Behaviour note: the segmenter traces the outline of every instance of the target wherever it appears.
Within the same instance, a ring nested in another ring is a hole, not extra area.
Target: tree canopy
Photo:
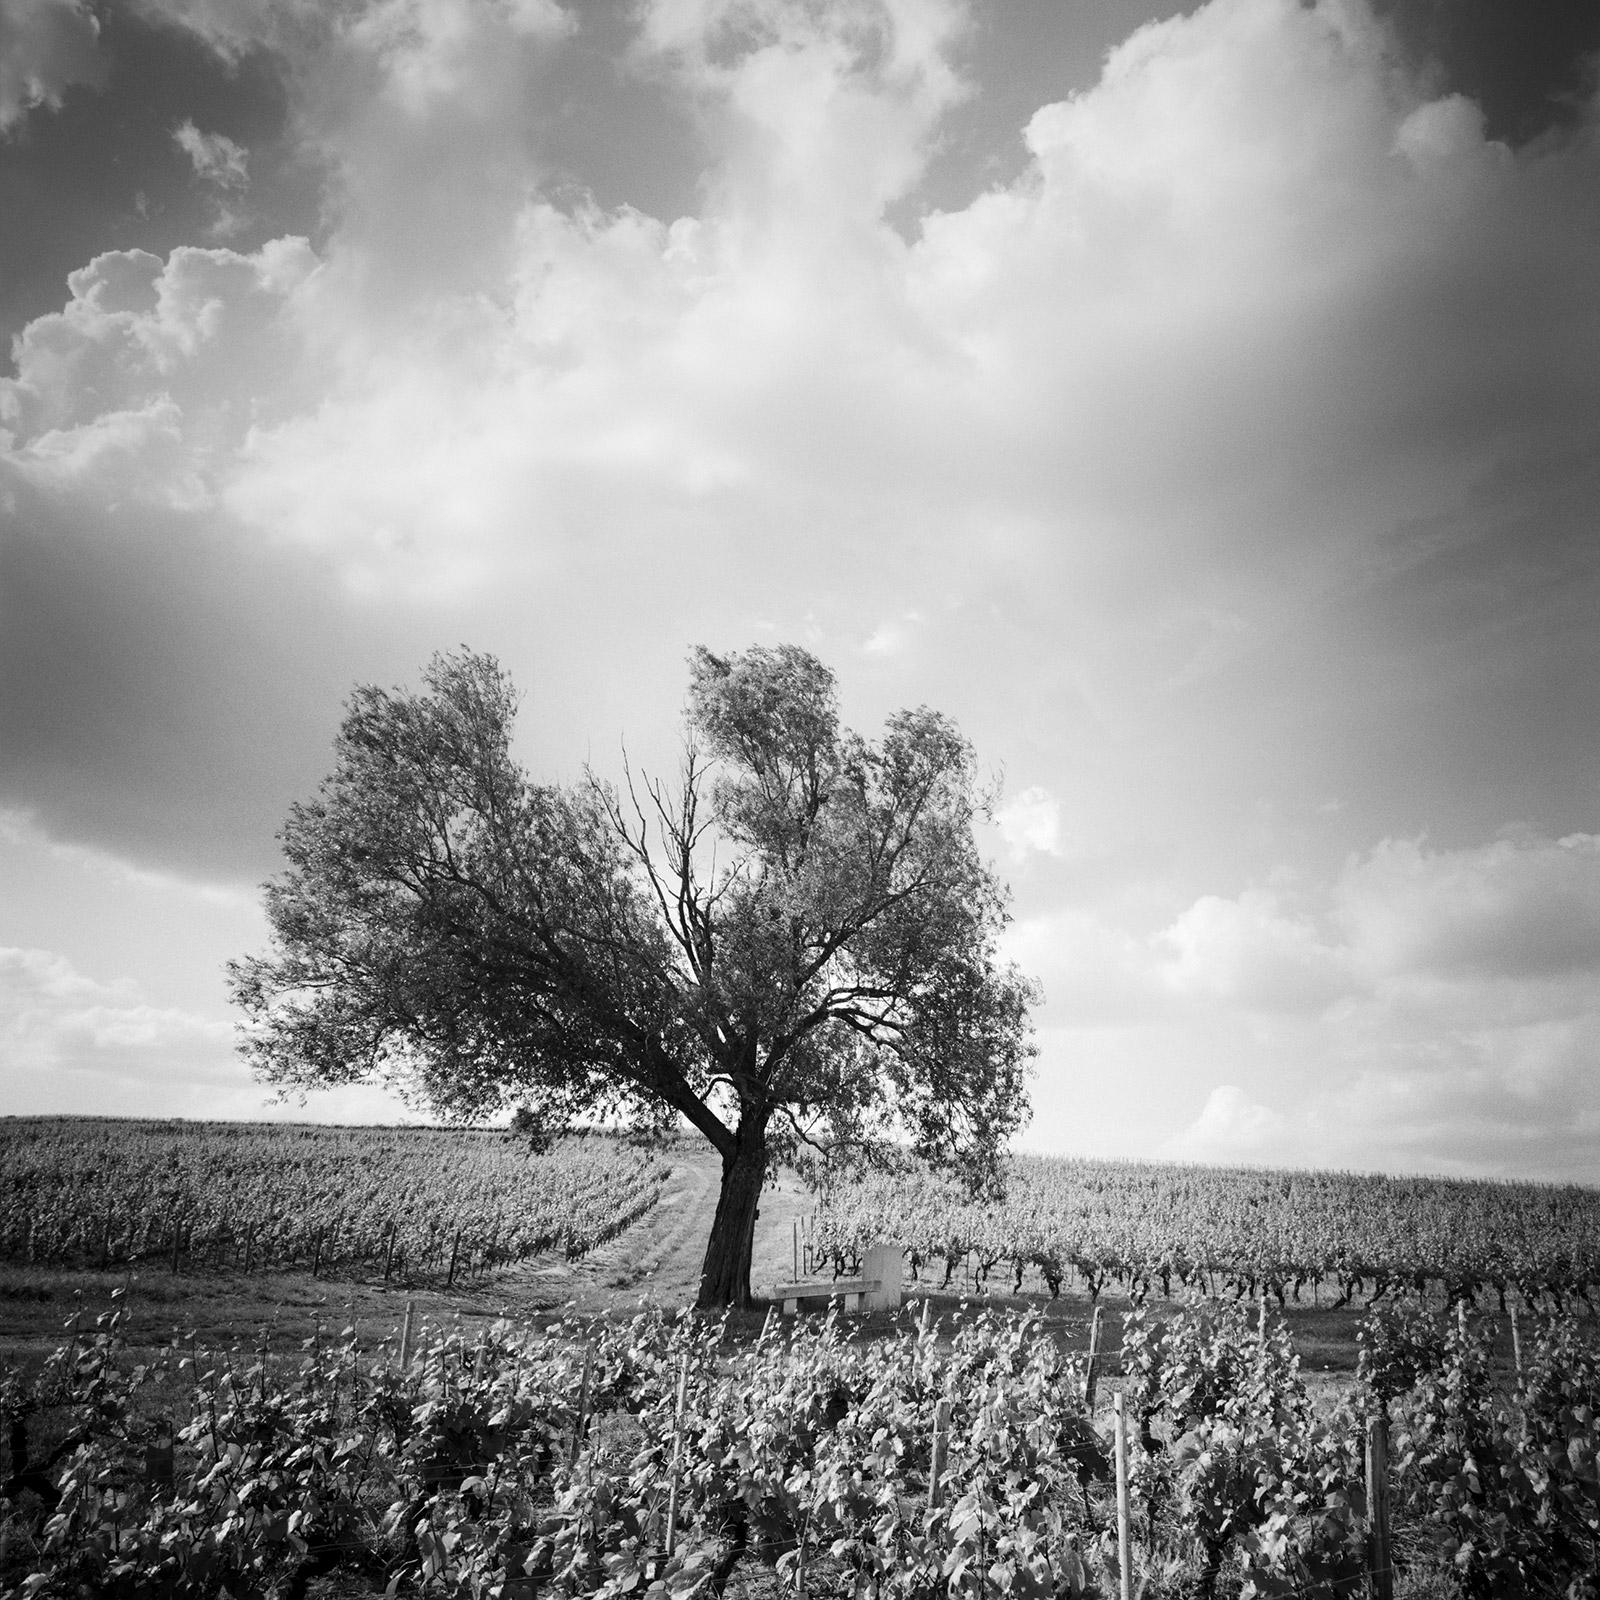
[[[877,1160],[906,1149],[979,1185],[1026,1116],[1032,985],[997,952],[1008,893],[979,855],[974,829],[985,805],[972,750],[948,718],[924,707],[895,714],[874,742],[841,727],[833,674],[802,648],[783,646],[720,656],[702,648],[692,653],[682,763],[670,784],[628,771],[618,787],[589,772],[575,785],[537,784],[511,755],[515,689],[492,657],[465,651],[434,657],[421,693],[358,687],[335,740],[336,766],[312,800],[293,806],[281,836],[289,868],[264,888],[272,948],[229,966],[233,995],[246,1014],[242,1048],[262,1078],[293,1090],[385,1078],[447,1118],[470,1120],[521,1107],[546,1131],[579,1119],[616,1118],[648,1134],[690,1123],[722,1156],[723,1182],[700,1289],[702,1306],[747,1302],[755,1212],[763,1178],[775,1164],[804,1156]]]

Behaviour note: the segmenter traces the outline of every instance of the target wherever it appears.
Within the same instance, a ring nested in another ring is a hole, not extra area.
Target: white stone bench
[[[796,1315],[802,1300],[842,1298],[845,1311],[895,1310],[900,1307],[903,1276],[903,1253],[898,1246],[878,1244],[865,1253],[860,1276],[785,1283],[776,1286],[775,1297],[781,1302],[784,1315]]]

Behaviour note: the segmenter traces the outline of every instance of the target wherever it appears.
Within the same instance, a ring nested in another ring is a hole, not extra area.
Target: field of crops
[[[668,1164],[610,1137],[573,1138],[533,1157],[524,1142],[493,1131],[64,1119],[0,1119],[0,1259],[34,1264],[107,1266],[127,1262],[168,1263],[173,1269],[301,1267],[322,1275],[359,1272],[404,1282],[428,1276],[456,1277],[553,1251],[577,1258],[615,1235],[656,1203]]]
[[[133,1366],[112,1313],[73,1335],[37,1375],[0,1377],[5,1473],[0,1478],[0,1590],[45,1600],[86,1594],[143,1597],[381,1595],[467,1600],[745,1593],[914,1600],[1117,1595],[1125,1547],[1131,1591],[1144,1597],[1359,1596],[1378,1570],[1404,1595],[1490,1600],[1593,1596],[1600,1541],[1595,1445],[1600,1363],[1593,1325],[1558,1316],[1528,1319],[1515,1372],[1493,1369],[1477,1318],[1386,1308],[1368,1320],[1355,1392],[1332,1410],[1311,1405],[1284,1329],[1240,1305],[1210,1301],[1156,1316],[1133,1310],[1123,1339],[1120,1452],[1107,1410],[1086,1403],[1086,1371],[1035,1320],[981,1313],[945,1331],[912,1306],[887,1338],[848,1343],[834,1322],[768,1329],[740,1349],[717,1323],[660,1316],[534,1331],[504,1323],[363,1349],[347,1334],[310,1338],[298,1363],[178,1340]],[[1369,1497],[1362,1445],[1382,1426],[1391,1451]],[[1374,1508],[1387,1501],[1387,1542],[1373,1543]],[[1113,1456],[1125,1461],[1123,1505],[1113,1486]]]
[[[1215,1168],[1021,1156],[1010,1162],[1003,1203],[969,1202],[946,1184],[917,1171],[839,1181],[825,1190],[806,1238],[810,1267],[855,1272],[860,1252],[877,1239],[898,1240],[910,1250],[913,1272],[948,1287],[959,1273],[981,1288],[998,1275],[1005,1287],[1044,1286],[1054,1296],[1074,1278],[1093,1297],[1113,1282],[1140,1300],[1157,1284],[1168,1297],[1180,1286],[1297,1298],[1326,1284],[1335,1303],[1431,1288],[1451,1300],[1491,1295],[1502,1311],[1512,1290],[1524,1305],[1560,1308],[1600,1287],[1600,1191],[1585,1188],[1295,1171]]]

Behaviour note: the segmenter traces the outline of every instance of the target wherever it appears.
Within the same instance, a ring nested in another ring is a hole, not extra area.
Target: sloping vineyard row
[[[1034,1321],[982,1314],[945,1341],[909,1313],[897,1334],[866,1346],[844,1342],[832,1320],[727,1349],[719,1325],[649,1316],[589,1331],[496,1326],[475,1339],[432,1336],[402,1362],[391,1347],[361,1351],[350,1336],[309,1339],[298,1365],[178,1343],[155,1361],[130,1367],[113,1316],[61,1349],[35,1378],[0,1374],[0,1433],[10,1452],[0,1484],[0,1588],[39,1600],[89,1593],[129,1600],[305,1595],[313,1578],[333,1576],[341,1594],[527,1600],[533,1597],[716,1596],[739,1566],[769,1569],[781,1594],[916,1600],[1115,1595],[1121,1570],[1105,1425],[1084,1408],[1084,1372]],[[1475,1331],[1415,1313],[1372,1325],[1355,1401],[1320,1415],[1309,1401],[1285,1331],[1215,1301],[1155,1319],[1136,1309],[1124,1333],[1123,1401],[1135,1424],[1130,1473],[1131,1579],[1146,1598],[1363,1594],[1371,1559],[1360,1441],[1366,1416],[1386,1407],[1393,1425],[1396,1566],[1466,1600],[1593,1597],[1600,1524],[1593,1440],[1600,1368],[1592,1338],[1571,1319],[1529,1324],[1525,1369],[1509,1386],[1491,1370]]]
[[[1337,1285],[1337,1304],[1434,1286],[1452,1301],[1492,1292],[1501,1310],[1511,1289],[1528,1305],[1563,1306],[1600,1286],[1600,1192],[1582,1188],[1307,1172],[1191,1167],[1020,1156],[1008,1163],[1004,1202],[969,1202],[946,1183],[919,1171],[847,1179],[825,1189],[808,1234],[812,1266],[855,1272],[861,1251],[877,1239],[895,1240],[909,1248],[913,1273],[948,1286],[965,1269],[981,1287],[999,1273],[1016,1292],[1030,1276],[1056,1296],[1074,1274],[1093,1298],[1113,1282],[1140,1300],[1158,1284],[1166,1297],[1178,1286],[1298,1298],[1308,1286]]]
[[[603,1243],[655,1204],[668,1171],[667,1163],[607,1138],[569,1139],[538,1158],[501,1133],[465,1130],[299,1127],[43,1119],[0,1122],[0,1257],[17,1261],[108,1265],[130,1260],[166,1260],[187,1266],[355,1268],[402,1276],[489,1267],[555,1250],[573,1259]]]

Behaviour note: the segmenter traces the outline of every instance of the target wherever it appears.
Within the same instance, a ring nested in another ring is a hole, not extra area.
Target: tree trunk
[[[765,1120],[742,1124],[732,1150],[723,1156],[721,1189],[702,1269],[697,1308],[707,1310],[728,1306],[747,1307],[751,1302],[750,1278],[755,1220],[766,1168]]]

